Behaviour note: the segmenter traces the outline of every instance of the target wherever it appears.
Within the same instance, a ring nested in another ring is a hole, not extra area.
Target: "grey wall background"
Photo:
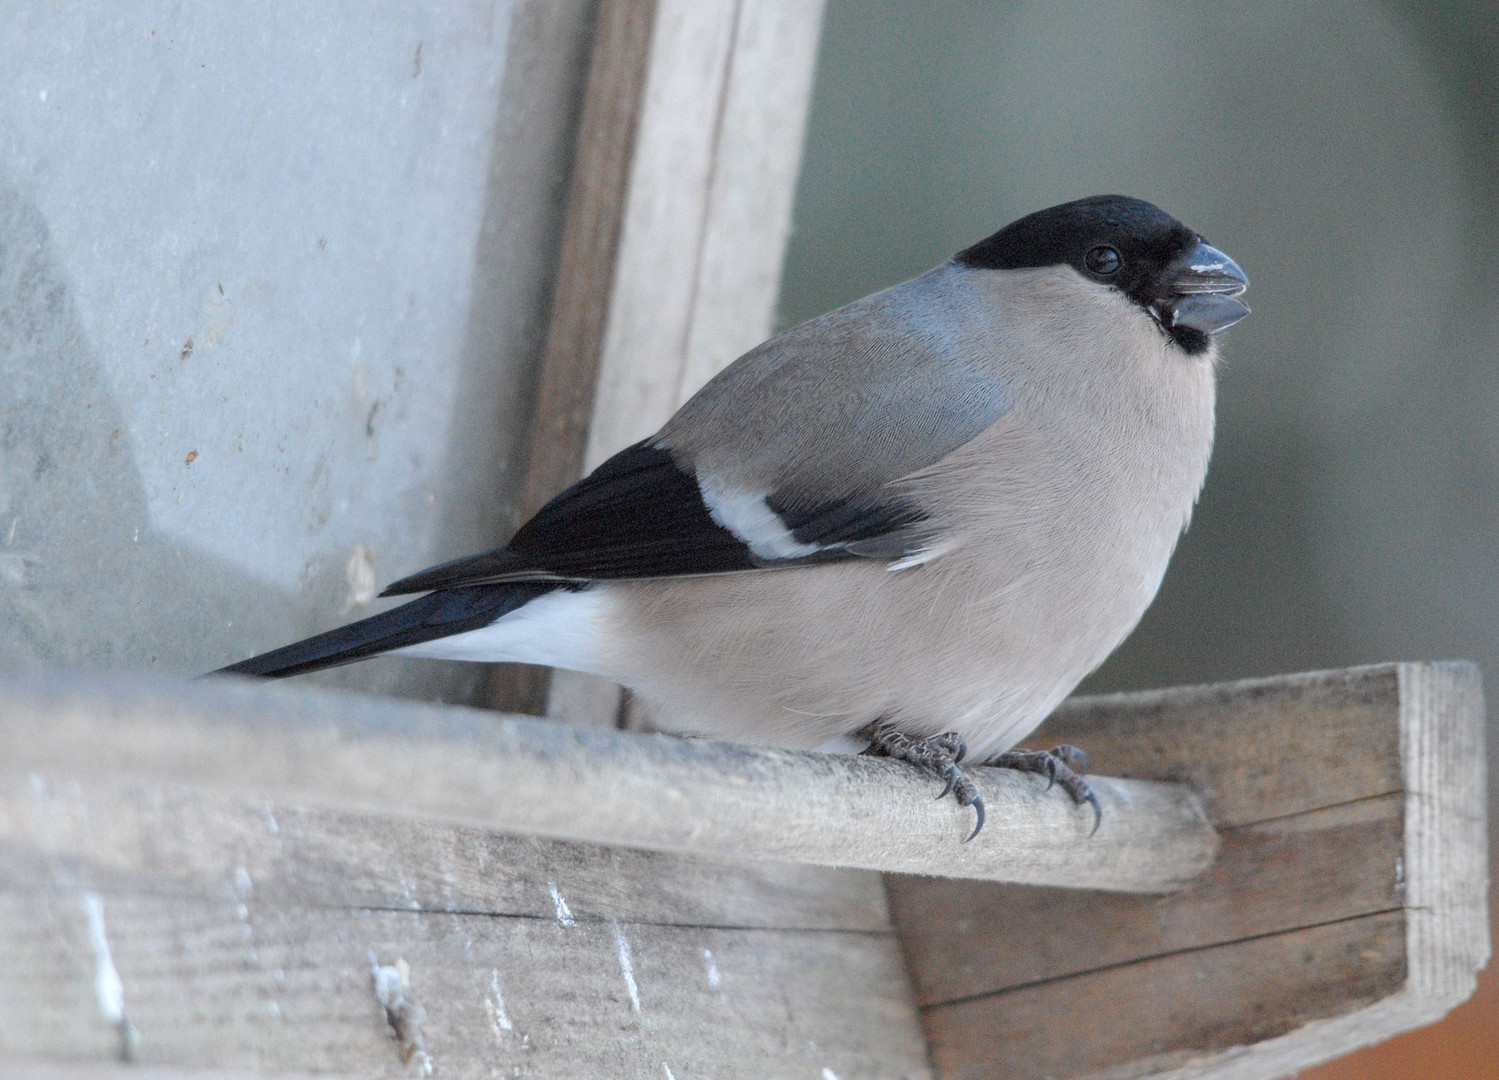
[[[782,322],[788,324],[918,272],[1025,212],[1083,195],[1116,190],[1156,201],[1230,252],[1250,274],[1252,316],[1227,334],[1215,457],[1198,511],[1155,604],[1136,633],[1084,688],[1134,688],[1390,660],[1467,657],[1479,661],[1499,694],[1499,199],[1499,5],[1474,2],[1295,2],[1129,3],[828,0],[822,58],[782,295]]]
[[[387,0],[367,5],[17,5],[0,22],[0,448],[0,665],[124,666],[193,674],[369,611],[375,584],[495,542],[512,528],[510,461],[523,434],[544,319],[590,26],[588,0],[495,0],[461,5]],[[332,672],[324,681],[405,694],[463,698],[479,674],[473,667],[395,661]]]

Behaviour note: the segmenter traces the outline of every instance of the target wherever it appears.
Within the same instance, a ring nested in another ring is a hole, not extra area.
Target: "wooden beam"
[[[697,859],[495,834],[404,817],[332,811],[265,798],[239,798],[148,780],[79,781],[0,772],[0,1075],[55,1078],[120,1077],[121,1030],[101,1013],[97,991],[102,941],[134,1036],[132,1077],[292,1076],[420,1077],[425,1063],[405,1056],[374,993],[369,957],[410,970],[406,997],[424,1010],[421,1051],[438,1076],[653,1077],[757,1079],[766,1075],[926,1076],[925,1051],[878,877],[863,872]]]
[[[625,204],[625,196],[647,66],[657,0],[599,0],[594,25],[594,41],[585,86],[546,341],[541,361],[518,505],[519,521],[527,520],[549,499],[578,478],[582,471]],[[491,667],[484,698],[490,707],[535,713],[545,711],[547,681],[544,669],[508,664]]]
[[[106,682],[66,679],[0,682],[0,770],[80,779],[141,778],[249,797],[258,795],[307,805],[441,821],[494,830],[673,852],[1138,892],[1160,892],[1185,886],[1211,861],[1218,843],[1194,796],[1180,784],[1092,778],[1103,807],[1103,825],[1091,836],[1092,815],[1039,778],[991,768],[970,770],[989,807],[989,824],[975,841],[964,843],[973,812],[934,797],[937,784],[920,770],[892,760],[793,752],[630,732],[590,730],[469,710],[228,680],[187,684],[112,678]]]
[[[764,339],[772,329],[818,43],[822,6],[817,0],[660,0],[632,169],[585,463],[589,469],[619,449],[651,434],[713,374]]]
[[[654,432],[704,381],[771,333],[820,31],[822,0],[603,0],[585,102],[548,344],[543,360],[522,503],[525,516],[616,451]],[[591,726],[615,727],[621,706],[617,687],[577,672],[554,674],[547,714]],[[538,674],[506,666],[493,675],[488,703],[503,710],[540,712],[543,696]]]
[[[557,269],[548,334],[540,369],[520,506],[522,521],[535,513],[550,498],[578,478],[582,470],[618,250],[642,93],[645,83],[656,0],[599,0]]]
[[[1036,738],[1083,745],[1099,768],[1128,777],[1180,781],[1199,792],[1223,842],[1219,859],[1191,888],[1170,896],[1150,898],[899,877],[887,881],[939,1077],[1085,1077],[1278,1077],[1437,1018],[1470,995],[1488,953],[1482,697],[1477,669],[1465,664],[1404,664],[1068,702]]]

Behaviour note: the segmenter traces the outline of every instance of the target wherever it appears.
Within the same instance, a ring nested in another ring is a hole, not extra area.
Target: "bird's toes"
[[[1081,775],[1088,769],[1088,756],[1080,749],[1069,744],[1063,744],[1046,751],[1009,750],[997,755],[989,764],[998,767],[1047,776],[1048,781],[1047,790],[1059,785],[1077,805],[1089,803],[1094,810],[1094,823],[1090,836],[1098,830],[1102,815],[1101,803]]]
[[[958,732],[947,732],[933,738],[934,744],[948,755],[955,764],[961,762],[967,754],[966,742]]]
[[[1058,779],[1059,784],[1072,800],[1075,805],[1090,804],[1094,813],[1094,821],[1090,836],[1096,833],[1101,823],[1102,813],[1101,804],[1097,796],[1082,777],[1064,765]]]
[[[976,821],[973,829],[964,842],[970,841],[979,834],[985,824],[985,805],[977,788],[970,779],[954,767],[955,777],[949,785],[959,806],[974,808],[976,815]]]
[[[1082,749],[1070,744],[1060,744],[1046,752],[1054,759],[1081,776],[1089,771],[1089,760],[1087,755]]]
[[[962,774],[955,762],[941,771],[946,781],[944,788],[935,799],[939,801],[954,791],[958,781]]]
[[[984,824],[984,806],[977,788],[957,765],[966,753],[966,744],[959,733],[951,732],[920,738],[912,738],[888,726],[873,725],[862,732],[871,741],[867,752],[903,760],[929,770],[944,781],[944,787],[937,799],[952,794],[961,807],[975,806],[978,822],[968,839],[972,839]]]

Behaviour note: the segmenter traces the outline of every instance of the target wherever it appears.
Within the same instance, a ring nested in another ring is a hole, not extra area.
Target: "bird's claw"
[[[960,774],[955,764],[946,774],[946,782],[944,787],[935,800],[940,801],[953,791],[956,784],[957,778]]]
[[[934,772],[946,782],[938,800],[952,794],[961,807],[974,807],[977,819],[975,826],[964,842],[972,840],[984,826],[985,808],[977,788],[958,766],[966,753],[966,745],[960,735],[954,732],[914,739],[888,726],[876,725],[864,731],[871,744],[867,752],[904,760]]]
[[[1094,835],[1101,824],[1102,810],[1100,801],[1082,777],[1089,765],[1086,752],[1069,744],[1063,744],[1046,751],[1011,750],[1002,753],[987,764],[993,766],[1046,776],[1048,780],[1047,790],[1059,784],[1076,805],[1090,804],[1094,812],[1094,824],[1088,836]]]
[[[1090,803],[1093,809],[1095,817],[1093,826],[1089,834],[1090,838],[1096,833],[1101,823],[1102,814],[1102,810],[1100,802],[1095,793],[1084,782],[1083,786],[1084,792],[1084,800]]]
[[[969,842],[978,835],[985,823],[985,807],[981,796],[975,791],[970,804],[976,812],[976,823],[971,833],[965,838],[964,843]]]

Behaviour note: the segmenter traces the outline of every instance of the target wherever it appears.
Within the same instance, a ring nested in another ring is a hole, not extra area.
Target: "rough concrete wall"
[[[588,36],[587,0],[509,0],[457,5],[391,0],[355,7],[140,4],[19,7],[0,33],[0,488],[0,663],[207,669],[372,610],[372,591],[394,577],[498,541],[510,527],[511,461],[523,426],[541,334]],[[474,673],[455,666],[388,661],[329,675],[334,682],[422,696],[463,697]]]

